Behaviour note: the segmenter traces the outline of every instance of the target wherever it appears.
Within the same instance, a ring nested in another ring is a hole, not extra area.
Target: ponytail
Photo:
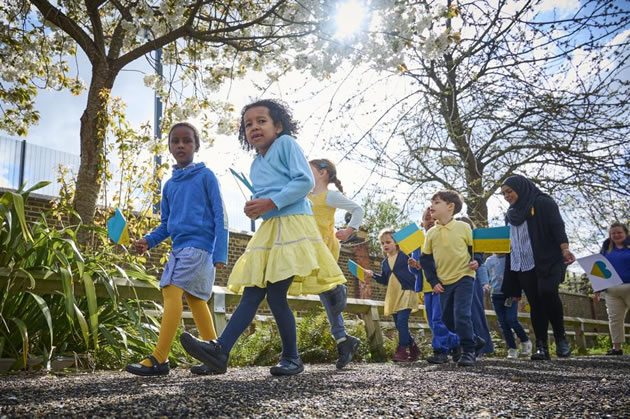
[[[337,173],[336,166],[330,160],[326,159],[315,159],[309,161],[309,164],[313,165],[319,169],[325,169],[328,175],[328,183],[333,183],[338,190],[343,194],[344,193],[343,188],[340,181],[337,177]]]

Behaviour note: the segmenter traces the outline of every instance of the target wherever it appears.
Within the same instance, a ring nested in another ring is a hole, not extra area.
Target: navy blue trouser
[[[474,279],[470,276],[465,276],[453,284],[447,285],[443,285],[445,291],[440,294],[440,304],[442,308],[442,319],[447,328],[458,335],[463,351],[474,353],[475,349],[475,344],[473,336],[473,328],[472,324],[471,311],[473,295],[473,285]]]

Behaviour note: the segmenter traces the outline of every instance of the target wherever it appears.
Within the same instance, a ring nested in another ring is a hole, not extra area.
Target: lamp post
[[[160,142],[161,136],[162,103],[160,95],[156,91],[154,94],[154,135],[156,140]],[[153,212],[155,214],[159,214],[160,210],[161,183],[161,179],[159,175],[159,168],[162,163],[161,155],[157,152],[154,157],[155,175],[157,186],[155,193],[156,195],[156,201],[154,205]],[[155,49],[155,70],[157,75],[162,79],[163,72],[161,60],[162,52],[162,48]]]

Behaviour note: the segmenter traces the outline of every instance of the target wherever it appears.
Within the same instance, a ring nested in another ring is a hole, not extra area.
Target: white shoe
[[[516,349],[510,349],[512,348],[508,349],[508,353],[507,358],[510,359],[518,359],[518,350]]]
[[[530,356],[532,352],[532,344],[531,340],[529,340],[525,342],[521,342],[521,355],[524,356]]]

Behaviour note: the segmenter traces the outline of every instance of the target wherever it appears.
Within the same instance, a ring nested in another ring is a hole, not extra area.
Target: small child
[[[387,286],[384,308],[384,315],[392,315],[399,334],[399,342],[396,352],[392,358],[393,362],[407,362],[417,360],[420,352],[409,331],[409,318],[411,313],[418,311],[418,298],[414,289],[415,285],[415,277],[408,269],[408,257],[400,249],[393,237],[395,230],[391,229],[383,229],[378,235],[385,258],[382,262],[382,274],[377,274],[370,270],[365,269],[365,275],[367,279],[373,278],[379,283]]]
[[[201,361],[216,374],[226,373],[231,348],[253,319],[259,306],[265,297],[276,322],[282,343],[282,355],[280,361],[270,371],[272,375],[293,375],[301,373],[304,367],[298,354],[295,317],[287,301],[287,294],[320,294],[346,282],[344,276],[329,250],[325,245],[317,228],[307,196],[314,186],[313,176],[304,154],[292,136],[297,130],[297,125],[285,104],[274,100],[260,100],[243,107],[238,138],[244,149],[258,151],[249,171],[255,193],[254,198],[245,204],[244,212],[251,219],[262,217],[263,223],[250,240],[244,253],[235,263],[227,283],[229,290],[244,294],[219,339],[209,341],[197,339],[187,333],[182,334],[181,342],[187,352]]]
[[[432,333],[432,342],[433,354],[427,358],[428,362],[434,364],[442,364],[449,362],[448,353],[455,350],[459,344],[459,339],[457,335],[449,330],[443,323],[442,318],[439,294],[434,294],[430,284],[423,276],[419,262],[421,255],[420,249],[416,249],[409,259],[409,266],[412,273],[416,276],[415,291],[424,293],[424,298],[425,314]],[[431,216],[430,207],[428,207],[423,214],[423,218],[422,225],[426,233],[432,228],[435,222]]]
[[[493,254],[487,259],[485,264],[488,269],[491,291],[491,299],[508,348],[508,353],[507,358],[512,359],[517,359],[519,355],[515,340],[513,335],[512,330],[516,333],[520,340],[521,344],[521,354],[524,356],[530,356],[532,351],[532,343],[518,319],[518,302],[505,296],[501,290],[504,275],[506,254]]]
[[[161,204],[161,225],[152,232],[134,243],[137,252],[141,254],[157,245],[168,237],[172,237],[172,250],[160,281],[164,302],[164,310],[157,345],[152,354],[141,362],[127,365],[126,370],[133,374],[145,376],[165,375],[169,373],[168,355],[180,321],[183,308],[182,296],[185,296],[200,334],[204,339],[216,339],[216,333],[207,303],[211,295],[215,277],[215,268],[222,268],[227,260],[228,239],[227,218],[225,214],[218,181],[213,172],[202,163],[193,163],[194,154],[200,147],[199,134],[194,126],[184,121],[172,126],[169,132],[169,150],[177,162],[173,170],[173,175],[164,185]],[[191,367],[191,372],[204,375],[209,372],[204,365]]]
[[[461,211],[463,205],[461,197],[458,192],[448,190],[438,192],[432,197],[431,216],[436,220],[436,224],[427,234],[420,261],[426,279],[431,283],[434,293],[439,294],[443,320],[448,329],[455,332],[459,336],[462,353],[453,359],[461,366],[472,366],[476,363],[475,354],[475,343],[471,315],[471,309],[473,297],[473,288],[475,271],[479,266],[479,261],[473,260],[472,245],[472,230],[468,224],[454,219],[454,215]]]
[[[347,240],[361,225],[364,211],[360,206],[346,197],[343,193],[343,188],[340,181],[337,177],[336,167],[332,162],[326,159],[316,159],[309,162],[315,181],[315,187],[308,196],[313,204],[312,209],[319,230],[324,242],[330,250],[337,262],[340,255],[339,240]],[[331,333],[336,340],[339,357],[336,363],[338,369],[344,368],[352,359],[360,344],[360,340],[355,337],[346,334],[342,312],[347,303],[347,290],[345,285],[341,284],[331,290],[319,294],[320,300],[325,308],[330,325]],[[347,228],[334,232],[334,217],[337,207],[350,212],[351,218]],[[329,183],[334,183],[338,191],[328,189]]]

